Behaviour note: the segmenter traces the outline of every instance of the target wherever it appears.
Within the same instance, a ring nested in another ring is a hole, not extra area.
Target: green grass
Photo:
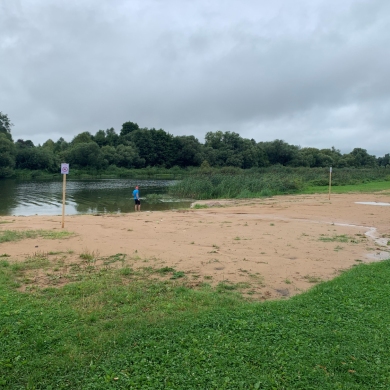
[[[195,209],[202,209],[210,207],[206,204],[196,204],[192,207]]]
[[[390,190],[390,181],[376,181],[372,182],[360,183],[355,184],[332,186],[331,189],[331,193],[340,194],[354,192],[374,192],[381,191]],[[301,192],[305,194],[324,193],[329,193],[329,186],[309,186]]]
[[[15,271],[10,260],[1,260],[0,268],[0,388],[11,389],[281,389],[390,389],[390,261],[371,264],[360,264],[332,281],[316,285],[308,292],[288,300],[259,303],[246,301],[237,292],[241,286],[224,282],[216,289],[204,284],[196,291],[174,280],[161,281],[134,277],[134,272],[128,267],[116,271],[112,270],[92,279],[58,288],[38,289],[28,295],[15,290]]]
[[[318,239],[321,241],[328,242],[348,242],[352,240],[352,238],[346,235],[335,235],[331,237],[323,235],[320,235],[322,236]]]
[[[73,233],[63,230],[59,231],[45,230],[27,230],[23,231],[9,230],[0,231],[0,243],[5,242],[19,241],[24,239],[33,238],[56,239],[62,239],[67,238],[73,235]]]

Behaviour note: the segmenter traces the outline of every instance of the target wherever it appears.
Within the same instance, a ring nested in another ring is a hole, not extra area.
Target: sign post
[[[332,171],[332,167],[330,167],[329,176],[329,199],[330,201],[331,189],[331,185]]]
[[[62,210],[62,228],[64,228],[64,224],[65,208],[66,189],[66,176],[69,172],[69,164],[65,163],[62,163],[61,166],[61,172],[63,175],[63,191]]]

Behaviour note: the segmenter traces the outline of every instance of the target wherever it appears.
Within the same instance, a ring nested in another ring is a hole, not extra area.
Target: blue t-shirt
[[[139,191],[140,190],[136,189],[133,191],[133,195],[134,199],[139,199]]]

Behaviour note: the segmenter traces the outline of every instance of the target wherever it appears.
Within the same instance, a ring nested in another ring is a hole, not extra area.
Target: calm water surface
[[[66,214],[125,213],[134,212],[134,202],[131,194],[136,184],[140,186],[141,210],[146,211],[164,210],[189,207],[192,200],[173,199],[166,196],[168,187],[174,181],[158,180],[101,179],[93,180],[67,180],[66,186]],[[62,181],[20,181],[3,178],[0,182],[0,215],[62,215]]]

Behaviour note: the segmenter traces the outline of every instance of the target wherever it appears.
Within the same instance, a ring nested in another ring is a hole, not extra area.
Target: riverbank
[[[92,265],[98,269],[103,267],[140,269],[145,267],[170,270],[180,276],[181,281],[189,287],[196,288],[206,283],[212,286],[224,285],[239,289],[244,295],[259,300],[290,297],[308,289],[316,283],[333,278],[342,271],[360,263],[366,263],[390,257],[390,229],[388,223],[390,216],[390,207],[375,205],[375,203],[388,203],[390,199],[389,192],[364,194],[337,194],[328,199],[328,194],[283,196],[261,199],[204,201],[191,209],[169,211],[120,214],[77,215],[67,216],[65,220],[65,230],[73,234],[70,238],[49,240],[42,238],[0,243],[0,253],[9,256],[10,263],[21,263],[37,255],[45,256],[46,267],[31,269],[25,272],[19,283],[22,291],[51,286],[62,286],[74,280],[70,271],[82,263],[83,256],[90,260],[87,265]],[[40,216],[18,217],[0,217],[0,233],[8,230],[19,231],[30,230],[61,231],[61,216]],[[374,205],[360,204],[355,202],[374,202]]]

